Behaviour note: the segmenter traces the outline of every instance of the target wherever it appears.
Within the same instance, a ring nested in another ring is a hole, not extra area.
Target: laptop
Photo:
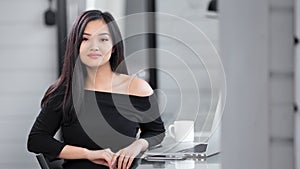
[[[153,161],[176,160],[182,160],[188,158],[192,158],[205,159],[218,154],[221,152],[220,140],[221,132],[221,127],[222,105],[222,99],[221,95],[219,95],[212,124],[211,133],[207,141],[203,142],[182,142],[176,143],[173,138],[169,137],[165,138],[161,144],[156,146],[152,148],[148,151],[144,153],[144,159],[148,161]]]

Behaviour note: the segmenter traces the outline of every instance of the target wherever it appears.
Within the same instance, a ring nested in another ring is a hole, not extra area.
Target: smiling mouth
[[[86,55],[91,58],[96,59],[102,56],[101,54],[97,54],[94,53]]]

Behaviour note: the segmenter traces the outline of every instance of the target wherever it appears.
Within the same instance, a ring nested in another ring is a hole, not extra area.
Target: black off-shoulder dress
[[[139,137],[145,139],[149,142],[149,146],[153,146],[160,143],[163,139],[165,135],[164,125],[160,117],[158,106],[155,94],[145,97],[96,91],[84,90],[84,103],[80,110],[76,110],[77,119],[71,123],[65,123],[63,119],[62,109],[56,107],[63,101],[63,94],[57,96],[53,101],[42,108],[30,132],[27,145],[29,151],[36,153],[43,153],[49,156],[53,159],[57,157],[65,145],[70,145],[82,147],[92,150],[96,150],[110,148],[115,152],[127,146]],[[84,159],[80,160],[65,160],[64,169],[83,169],[81,168],[97,169],[108,168],[104,166],[95,164],[87,160]],[[58,141],[53,137],[60,127],[63,141]]]

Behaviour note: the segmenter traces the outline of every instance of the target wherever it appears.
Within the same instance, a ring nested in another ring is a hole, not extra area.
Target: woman
[[[63,71],[58,79],[46,92],[41,102],[41,111],[36,120],[30,132],[28,139],[28,150],[37,153],[42,153],[48,156],[52,159],[59,158],[65,159],[64,168],[70,169],[83,168],[95,169],[106,168],[129,168],[135,158],[149,147],[160,143],[164,137],[165,130],[159,114],[157,103],[152,90],[148,83],[141,79],[135,78],[128,75],[124,59],[123,43],[119,29],[112,16],[107,12],[103,12],[96,10],[91,10],[83,13],[78,17],[73,26],[68,38],[67,47],[64,60]],[[60,127],[63,140],[63,143],[52,137]],[[139,137],[136,136],[139,130]]]

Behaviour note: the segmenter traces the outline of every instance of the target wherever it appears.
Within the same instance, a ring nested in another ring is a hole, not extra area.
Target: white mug
[[[176,142],[193,142],[194,140],[194,121],[188,120],[178,120],[180,121],[175,121],[173,125],[172,123],[168,128],[168,132],[169,131],[171,137],[175,138]]]

